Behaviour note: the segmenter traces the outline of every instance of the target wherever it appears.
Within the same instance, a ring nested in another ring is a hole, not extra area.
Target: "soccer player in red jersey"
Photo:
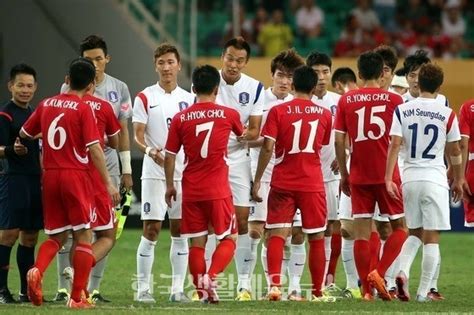
[[[336,136],[335,140],[336,152],[341,174],[341,189],[346,195],[351,196],[355,238],[354,247],[354,255],[357,269],[363,288],[364,299],[373,299],[369,284],[376,288],[381,298],[385,300],[392,300],[386,289],[383,277],[385,273],[399,253],[406,236],[403,220],[404,215],[402,202],[391,199],[386,190],[384,182],[385,166],[389,141],[389,134],[393,113],[397,105],[404,102],[399,95],[381,89],[378,82],[383,73],[383,58],[376,52],[365,52],[358,59],[358,66],[359,76],[364,82],[364,87],[358,90],[348,92],[342,96],[339,102],[335,122]],[[374,270],[370,271],[370,257],[369,240],[371,233],[371,221],[377,201],[381,214],[389,217],[393,231],[386,241],[384,253]],[[351,140],[351,151],[350,178],[346,164],[345,141],[346,133]],[[393,177],[396,184],[401,184],[398,168],[396,168]]]
[[[310,246],[309,253],[309,268],[311,273],[313,301],[325,301],[321,293],[325,263],[324,236],[327,216],[325,191],[319,153],[322,146],[329,144],[332,124],[332,116],[329,110],[311,102],[312,94],[318,80],[313,68],[306,66],[301,66],[295,70],[292,84],[295,91],[295,99],[271,108],[262,131],[264,138],[264,143],[260,152],[252,194],[255,201],[262,202],[259,191],[263,174],[272,156],[274,146],[275,152],[276,164],[272,173],[271,188],[268,199],[268,210],[266,226],[269,231],[269,237],[267,249],[268,271],[271,282],[271,288],[267,299],[275,301],[281,300],[281,266],[285,241],[291,230],[294,215],[297,208],[301,211],[303,232],[307,234]]]
[[[24,138],[33,138],[43,134],[43,195],[45,232],[49,237],[40,247],[34,267],[29,270],[27,275],[28,287],[28,296],[34,305],[42,305],[42,278],[48,266],[66,240],[70,229],[76,244],[72,262],[75,272],[71,297],[66,305],[71,308],[88,308],[92,305],[82,298],[82,293],[86,288],[86,283],[91,269],[95,262],[92,250],[90,225],[93,214],[93,204],[92,185],[89,174],[88,151],[115,204],[119,201],[119,195],[108,174],[97,128],[92,109],[81,99],[93,85],[95,70],[91,62],[82,58],[73,61],[69,67],[70,93],[60,95],[43,100],[34,113],[23,126],[19,135]]]
[[[460,109],[459,121],[461,134],[461,143],[460,141],[463,159],[463,170],[465,170],[465,175],[466,181],[464,189],[464,195],[465,225],[467,227],[474,227],[474,198],[472,192],[474,192],[474,118],[474,98],[465,102]]]
[[[229,169],[226,162],[227,145],[231,131],[237,136],[242,138],[243,128],[239,114],[236,110],[215,104],[220,78],[219,72],[213,66],[205,65],[195,69],[192,75],[193,90],[196,94],[197,101],[194,105],[179,113],[173,118],[168,135],[164,165],[167,189],[165,196],[166,201],[169,207],[176,201],[177,190],[174,186],[174,172],[176,155],[183,145],[187,163],[183,172],[182,183],[182,212],[181,233],[183,237],[189,237],[191,241],[191,246],[189,250],[189,269],[201,299],[206,300],[211,303],[218,303],[218,298],[216,292],[216,277],[230,262],[234,256],[236,233],[236,221],[229,181]],[[209,224],[213,227],[216,237],[220,242],[212,256],[210,267],[206,274],[205,250]]]

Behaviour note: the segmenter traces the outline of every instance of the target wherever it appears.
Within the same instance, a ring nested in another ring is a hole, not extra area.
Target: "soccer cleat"
[[[200,301],[199,294],[197,290],[195,290],[192,295],[191,300],[193,302],[198,302]]]
[[[238,293],[236,298],[234,299],[237,301],[251,301],[252,299],[251,294],[248,290],[244,289],[241,289]]]
[[[38,306],[42,305],[43,300],[42,285],[42,277],[41,273],[37,267],[34,267],[29,270],[27,274],[28,291],[28,297],[32,303],[33,305]]]
[[[349,299],[360,299],[363,297],[359,288],[347,288],[343,290],[341,294],[341,297]]]
[[[393,287],[389,289],[388,292],[392,299],[397,299],[397,291],[396,287]]]
[[[331,296],[324,296],[316,297],[314,294],[311,299],[310,302],[321,303],[332,303],[336,302],[336,298]]]
[[[267,295],[267,300],[270,301],[281,301],[282,297],[282,293],[278,287],[276,286],[272,286],[270,290]]]
[[[429,294],[428,292],[428,296],[431,300],[435,301],[444,300],[445,298],[438,292],[436,288],[431,288]]]
[[[334,283],[329,284],[329,285],[322,289],[322,295],[325,296],[330,296],[335,297],[337,298],[342,296],[342,292],[343,290],[338,287],[336,287],[338,286]]]
[[[97,302],[105,303],[109,303],[112,301],[103,297],[98,290],[93,290],[92,295],[90,295],[90,299],[93,304],[95,304]]]
[[[397,296],[399,300],[406,302],[410,300],[410,296],[408,288],[408,279],[403,271],[400,271],[397,276],[396,279],[397,290],[398,292]]]
[[[375,300],[373,295],[370,293],[365,293],[362,299],[364,301],[373,301]]]
[[[96,306],[85,299],[82,299],[78,302],[75,301],[71,298],[69,298],[67,304],[66,304],[68,308],[77,309],[89,309],[94,307]]]
[[[69,299],[69,295],[67,291],[67,289],[63,288],[58,290],[55,297],[54,296],[53,302],[60,302],[67,301]]]
[[[170,296],[169,300],[170,302],[187,303],[191,302],[191,301],[187,295],[182,292],[177,292],[179,293],[174,293]]]
[[[15,300],[12,295],[8,288],[4,288],[0,290],[0,304],[16,304],[19,302]]]
[[[429,296],[425,296],[417,295],[416,297],[416,301],[419,302],[424,303],[428,302],[432,302],[432,300]]]
[[[295,290],[294,290],[288,295],[287,300],[289,301],[302,302],[307,300],[302,296],[300,292],[298,292]]]
[[[216,291],[217,286],[216,281],[211,280],[210,276],[206,274],[200,279],[201,283],[200,287],[204,290],[206,296],[202,298],[202,302],[211,304],[215,304],[219,303],[219,298]]]
[[[136,300],[137,302],[146,303],[156,303],[156,301],[148,290],[147,291],[139,292],[137,295]]]
[[[385,286],[385,280],[381,277],[376,269],[373,270],[373,271],[368,274],[367,279],[370,285],[377,290],[378,294],[378,295],[382,300],[387,301],[391,301],[391,297],[387,290]]]

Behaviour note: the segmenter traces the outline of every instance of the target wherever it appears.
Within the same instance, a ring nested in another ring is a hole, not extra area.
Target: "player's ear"
[[[105,56],[106,64],[110,62],[111,60],[111,56],[108,54]]]
[[[86,93],[88,93],[92,94],[95,87],[95,83],[94,81],[90,83],[86,88]]]
[[[12,88],[14,83],[13,80],[9,80],[7,86],[8,84],[8,89],[11,93],[12,92]]]
[[[66,85],[68,85],[69,87],[70,83],[70,80],[69,75],[66,75],[65,77],[65,81]]]

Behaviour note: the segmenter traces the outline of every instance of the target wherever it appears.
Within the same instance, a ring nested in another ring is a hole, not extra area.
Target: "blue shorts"
[[[6,174],[8,175],[0,175],[0,230],[10,229],[31,230],[39,230],[43,228],[43,217],[41,191],[41,175],[35,175]]]

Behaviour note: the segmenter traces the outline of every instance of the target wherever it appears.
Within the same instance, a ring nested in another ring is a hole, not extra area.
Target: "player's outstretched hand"
[[[463,179],[461,180],[454,180],[451,186],[451,190],[453,202],[457,202],[461,200],[463,197],[464,180]]]
[[[252,192],[252,199],[257,202],[261,202],[263,201],[262,197],[259,196],[259,191],[261,184],[260,182],[255,182],[253,183]]]
[[[119,192],[115,186],[111,182],[107,187],[108,192],[112,199],[114,207],[115,206],[119,204],[120,204],[121,198]]]
[[[175,201],[176,201],[176,198],[177,192],[175,188],[176,187],[168,187],[166,192],[165,195],[165,200],[168,207],[171,208],[172,206],[172,200]]]
[[[346,195],[350,197],[351,195],[350,189],[349,180],[348,176],[341,175],[340,186],[341,191]]]
[[[14,151],[16,155],[21,156],[25,155],[28,153],[28,149],[20,142],[20,138],[18,137],[17,137],[14,144]]]
[[[385,182],[387,191],[391,198],[398,200],[401,200],[401,195],[397,185],[392,181],[390,180],[386,180]]]

